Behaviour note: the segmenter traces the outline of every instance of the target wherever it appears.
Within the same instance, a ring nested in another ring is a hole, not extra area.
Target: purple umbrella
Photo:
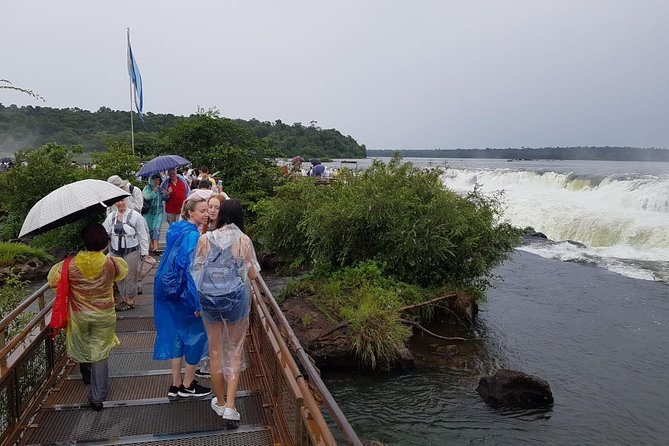
[[[162,155],[164,156],[159,156],[145,163],[136,175],[138,177],[147,177],[154,174],[169,170],[170,169],[184,166],[190,163],[190,161],[178,155]]]

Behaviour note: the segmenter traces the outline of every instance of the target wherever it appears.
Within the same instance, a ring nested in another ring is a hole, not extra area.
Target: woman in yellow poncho
[[[68,324],[66,330],[66,346],[68,355],[82,365],[82,376],[85,382],[89,373],[91,388],[89,395],[89,400],[94,410],[101,410],[109,391],[108,358],[112,348],[120,343],[115,333],[116,317],[114,306],[113,283],[123,279],[128,274],[128,265],[122,258],[105,256],[101,251],[106,247],[109,241],[107,232],[101,224],[91,223],[83,228],[81,235],[86,248],[74,257],[69,266],[70,293],[68,303]],[[51,267],[48,277],[49,286],[56,289],[60,281],[63,261]]]

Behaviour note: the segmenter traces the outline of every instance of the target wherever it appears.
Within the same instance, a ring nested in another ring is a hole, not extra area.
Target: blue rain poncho
[[[181,220],[171,225],[166,236],[166,247],[155,276],[154,289],[154,315],[157,334],[154,346],[153,360],[163,360],[184,357],[188,364],[196,365],[207,350],[207,338],[201,318],[195,316],[195,312],[200,310],[197,290],[190,272],[190,267],[199,237],[197,226],[187,221]],[[173,295],[175,289],[180,291]]]

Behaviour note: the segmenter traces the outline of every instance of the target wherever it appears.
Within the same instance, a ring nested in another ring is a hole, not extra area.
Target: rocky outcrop
[[[517,371],[503,369],[490,376],[482,377],[476,390],[483,399],[487,403],[494,407],[534,408],[541,407],[546,407],[552,405],[554,399],[548,382],[532,375]]]
[[[17,263],[11,266],[0,267],[0,284],[5,282],[10,275],[18,275],[23,280],[31,280],[44,279],[46,276],[51,266],[50,264],[46,263],[35,257],[28,257],[28,258]]]

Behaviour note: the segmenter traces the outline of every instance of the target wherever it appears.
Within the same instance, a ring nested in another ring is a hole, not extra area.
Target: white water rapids
[[[639,174],[617,173],[605,175],[547,171],[515,170],[499,167],[495,168],[449,168],[442,178],[446,186],[458,192],[469,192],[477,183],[485,194],[503,190],[505,207],[504,217],[516,226],[533,228],[557,243],[535,242],[521,248],[539,255],[562,260],[596,264],[626,276],[651,280],[669,281],[669,174]],[[581,242],[585,247],[563,241]]]

